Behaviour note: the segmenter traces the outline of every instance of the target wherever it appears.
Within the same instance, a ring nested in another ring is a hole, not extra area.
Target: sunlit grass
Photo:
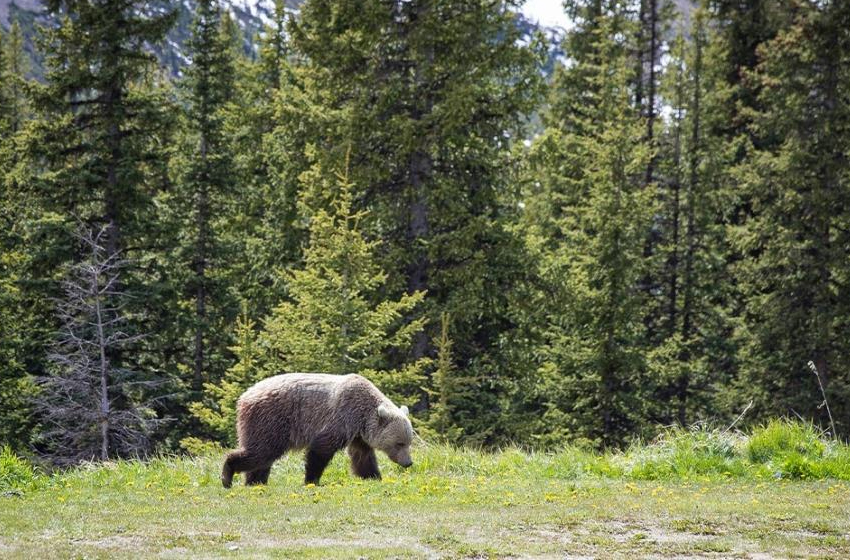
[[[268,486],[222,488],[218,478],[223,452],[215,449],[194,457],[168,457],[87,465],[48,476],[8,451],[0,453],[0,556],[27,557],[201,556],[395,558],[619,556],[743,556],[760,551],[777,556],[850,557],[850,476],[848,448],[823,438],[818,432],[783,422],[756,429],[751,435],[703,429],[669,431],[650,443],[633,445],[621,453],[601,454],[573,447],[549,453],[508,448],[494,453],[434,444],[414,449],[415,465],[406,471],[381,458],[383,481],[362,481],[351,476],[343,453],[333,461],[319,485],[304,486],[301,454],[277,462]]]

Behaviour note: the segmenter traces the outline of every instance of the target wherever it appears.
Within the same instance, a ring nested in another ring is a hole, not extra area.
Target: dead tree
[[[109,239],[110,223],[95,229],[80,225],[75,236],[80,248],[80,259],[70,267],[62,284],[64,296],[56,301],[56,312],[62,327],[57,332],[49,356],[51,367],[50,375],[40,378],[41,392],[36,405],[43,428],[40,445],[47,457],[57,464],[71,464],[87,460],[143,455],[149,446],[149,435],[158,421],[146,397],[155,383],[141,379],[133,370],[122,367],[115,358],[141,337],[128,331],[124,305],[128,296],[121,291],[119,279],[126,264],[118,252],[110,249]]]

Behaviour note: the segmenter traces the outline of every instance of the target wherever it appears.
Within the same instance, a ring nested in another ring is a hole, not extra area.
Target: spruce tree
[[[850,188],[847,159],[850,148],[850,75],[846,61],[850,46],[850,6],[842,2],[803,2],[796,4],[791,22],[758,50],[759,62],[746,78],[757,85],[759,111],[753,114],[751,132],[754,138],[752,154],[736,171],[751,205],[750,217],[732,231],[734,243],[742,258],[735,268],[746,304],[739,336],[743,342],[741,391],[755,402],[757,411],[767,414],[798,414],[825,422],[817,381],[807,367],[808,360],[813,361],[822,378],[840,430],[848,425],[850,386],[848,376],[848,301],[846,297],[848,226],[850,214]]]
[[[453,317],[453,351],[458,367],[481,380],[474,400],[467,401],[469,425],[462,426],[465,433],[491,443],[505,436],[503,406],[515,376],[523,375],[502,351],[515,326],[507,305],[527,270],[519,238],[508,227],[518,202],[511,180],[514,165],[509,148],[522,129],[522,115],[532,109],[539,93],[538,57],[533,48],[520,46],[513,2],[426,0],[403,2],[309,0],[302,5],[300,18],[291,25],[293,51],[306,60],[302,90],[280,101],[309,115],[302,129],[315,134],[308,143],[308,161],[327,169],[338,165],[350,145],[352,152],[352,178],[363,190],[355,195],[356,208],[368,209],[364,230],[385,242],[381,262],[390,274],[388,293],[395,296],[427,289],[429,329],[436,329],[443,310]],[[433,330],[417,335],[410,358],[434,357]],[[428,396],[424,391],[415,409],[428,408]]]
[[[43,345],[51,327],[51,308],[41,288],[44,282],[38,262],[43,253],[34,249],[38,242],[38,233],[28,226],[28,220],[39,213],[38,205],[31,195],[20,188],[22,169],[21,146],[29,113],[25,90],[29,68],[20,27],[15,20],[8,34],[0,33],[0,365],[0,440],[16,448],[25,448],[31,441],[36,423],[32,408],[32,399],[36,391],[33,375],[43,372],[46,364]]]
[[[0,130],[5,138],[8,133],[9,127],[9,116],[10,108],[9,93],[7,83],[9,76],[7,69],[7,63],[6,48],[5,44],[6,38],[1,27],[0,27]]]
[[[192,405],[192,413],[219,437],[228,441],[232,441],[236,400],[250,385],[269,375],[293,372],[318,372],[336,374],[358,373],[371,380],[397,403],[410,403],[417,397],[426,360],[411,361],[393,369],[386,368],[388,354],[397,353],[403,355],[408,351],[414,335],[424,327],[424,319],[419,317],[412,321],[404,321],[422,305],[425,294],[421,292],[402,296],[396,300],[378,298],[387,284],[388,276],[380,267],[376,258],[379,242],[365,240],[361,228],[365,212],[353,210],[354,186],[345,174],[338,174],[335,183],[325,183],[322,188],[332,199],[330,211],[320,207],[310,213],[309,241],[305,251],[303,268],[286,272],[287,298],[278,304],[264,321],[261,331],[255,332],[254,323],[244,315],[237,325],[235,352],[238,360],[224,375],[220,383],[205,383],[205,399]]]
[[[295,98],[303,99],[301,75],[290,58],[290,47],[285,26],[289,16],[282,1],[276,1],[272,20],[260,39],[258,60],[240,59],[237,63],[236,91],[226,116],[226,127],[232,139],[234,178],[240,186],[238,203],[234,205],[229,237],[232,245],[240,258],[233,262],[230,275],[234,289],[250,304],[249,314],[255,318],[266,316],[286,292],[281,280],[286,270],[300,263],[306,232],[305,225],[297,209],[301,182],[298,177],[306,168],[305,146],[317,132],[306,133],[314,116],[305,107],[292,103]]]
[[[385,288],[389,275],[382,270],[376,258],[380,243],[366,240],[361,229],[366,212],[353,209],[355,187],[346,175],[339,174],[335,185],[326,183],[323,190],[332,194],[331,209],[318,208],[310,215],[309,242],[304,255],[304,267],[287,274],[288,298],[277,306],[265,321],[261,338],[268,353],[268,369],[278,372],[321,372],[337,374],[359,373],[371,379],[393,399],[408,403],[417,396],[422,379],[422,370],[426,363],[424,359],[406,361],[393,368],[387,368],[389,354],[408,351],[416,334],[422,330],[425,320],[421,317],[406,322],[407,317],[416,313],[426,294],[420,291],[394,299],[377,298]]]
[[[723,168],[729,165],[734,156],[722,139],[706,134],[711,122],[725,115],[727,99],[722,78],[705,61],[724,59],[708,28],[706,11],[699,9],[692,14],[692,27],[686,37],[682,29],[671,50],[671,61],[661,92],[665,102],[671,109],[671,117],[661,140],[658,170],[665,179],[660,185],[662,205],[659,212],[662,235],[657,249],[663,264],[663,281],[659,287],[662,314],[649,358],[650,374],[659,393],[652,400],[659,404],[654,410],[654,419],[662,424],[678,423],[687,425],[697,419],[709,419],[718,412],[716,395],[719,384],[728,382],[735,349],[729,342],[732,326],[728,317],[733,283],[725,261],[729,255],[725,230],[731,200],[723,187]]]
[[[439,337],[434,342],[437,352],[432,384],[433,388],[428,390],[431,404],[429,412],[426,435],[447,442],[458,442],[464,434],[459,426],[465,424],[458,416],[468,413],[462,403],[467,399],[474,398],[474,389],[479,380],[466,376],[455,366],[450,333],[450,319],[447,313],[441,315],[441,325]]]
[[[263,354],[258,343],[255,323],[245,314],[243,309],[243,314],[237,319],[234,335],[235,343],[230,349],[236,357],[236,361],[224,374],[221,380],[216,383],[208,382],[204,384],[204,399],[191,403],[190,408],[192,415],[200,421],[202,425],[222,443],[231,447],[236,444],[236,432],[234,428],[236,423],[237,401],[244,391],[252,385],[270,374],[263,366]]]
[[[624,38],[633,36],[634,27],[623,7],[617,3],[575,2],[572,14],[580,15],[566,42],[581,42],[572,61],[558,71],[545,133],[533,147],[531,155],[534,172],[527,215],[528,244],[539,255],[541,287],[540,317],[543,340],[537,386],[539,405],[545,410],[535,435],[546,443],[555,444],[565,439],[582,440],[604,445],[617,443],[643,426],[648,385],[645,378],[644,313],[647,298],[639,283],[645,272],[643,260],[645,241],[654,215],[653,192],[644,181],[651,150],[645,141],[645,127],[629,93],[633,78],[629,44]],[[580,91],[580,101],[571,96]]]
[[[35,104],[40,116],[30,148],[34,156],[42,158],[46,168],[37,185],[50,206],[63,213],[75,214],[84,221],[110,224],[107,244],[113,253],[127,246],[136,246],[146,223],[141,213],[150,210],[150,189],[144,182],[145,166],[153,155],[155,137],[165,118],[162,102],[142,86],[145,79],[150,79],[155,59],[144,47],[162,40],[174,18],[172,13],[148,15],[143,2],[120,0],[93,2],[89,0],[49,0],[46,4],[48,11],[60,20],[61,25],[41,29],[45,39],[42,43],[47,63],[46,84],[36,91]]]
[[[168,100],[158,85],[161,80],[147,47],[161,40],[174,19],[172,13],[149,13],[144,2],[124,0],[50,0],[45,7],[60,24],[41,29],[46,68],[45,83],[32,87],[34,119],[24,134],[26,173],[21,174],[21,188],[39,210],[27,221],[30,230],[38,233],[38,242],[32,247],[34,264],[29,272],[37,285],[40,298],[61,297],[55,272],[86,257],[71,240],[78,221],[95,230],[106,227],[103,243],[106,255],[121,255],[129,262],[119,273],[120,292],[129,296],[120,305],[126,305],[127,333],[145,332],[160,316],[158,293],[161,261],[156,252],[161,248],[152,200],[162,181],[163,150],[171,121]],[[116,371],[136,371],[140,384],[162,373],[157,337],[150,337],[136,343],[132,350],[118,345],[108,346],[108,359]],[[108,303],[109,307],[119,306],[117,300]]]
[[[27,75],[29,67],[24,47],[22,32],[16,20],[11,26],[8,36],[0,33],[0,179],[8,183],[8,189],[14,192],[17,181],[12,175],[21,159],[18,144],[21,140],[20,134],[29,115],[29,110],[26,92]]]
[[[192,310],[184,315],[186,322],[186,346],[191,348],[191,383],[194,391],[200,391],[205,381],[219,378],[225,368],[228,340],[228,325],[234,320],[236,306],[228,292],[227,274],[229,265],[226,228],[233,210],[233,201],[237,196],[230,137],[226,128],[226,111],[233,96],[235,66],[231,39],[226,32],[217,0],[200,0],[189,45],[192,61],[186,73],[185,91],[188,108],[185,116],[184,133],[180,141],[187,149],[177,151],[171,165],[174,170],[176,186],[168,201],[183,242],[177,252],[180,269],[174,273],[182,286],[180,307]]]

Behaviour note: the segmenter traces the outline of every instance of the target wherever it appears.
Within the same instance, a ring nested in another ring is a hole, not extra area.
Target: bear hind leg
[[[249,472],[269,468],[277,457],[269,457],[258,454],[252,453],[244,449],[240,449],[230,452],[226,457],[221,476],[222,485],[226,488],[230,488],[232,484],[232,479],[234,474],[240,472]]]
[[[381,477],[376,456],[375,451],[359,438],[357,438],[348,446],[348,454],[350,458],[352,469],[355,475],[361,478],[368,479],[380,479]]]
[[[245,476],[245,484],[250,486],[251,485],[257,485],[261,484],[264,485],[268,483],[271,467],[266,467],[247,472]]]

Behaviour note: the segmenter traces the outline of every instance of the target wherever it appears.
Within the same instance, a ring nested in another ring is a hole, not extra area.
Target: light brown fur
[[[381,449],[392,460],[404,466],[411,465],[409,448],[413,433],[405,408],[400,410],[370,382],[359,375],[339,375],[296,373],[276,376],[263,380],[247,390],[237,402],[237,429],[239,448],[228,454],[222,474],[222,483],[229,488],[234,472],[246,472],[246,484],[266,483],[272,462],[291,449],[307,449],[307,467],[305,482],[317,482],[327,463],[336,451],[347,447],[354,473],[365,478],[380,478],[373,449]]]

